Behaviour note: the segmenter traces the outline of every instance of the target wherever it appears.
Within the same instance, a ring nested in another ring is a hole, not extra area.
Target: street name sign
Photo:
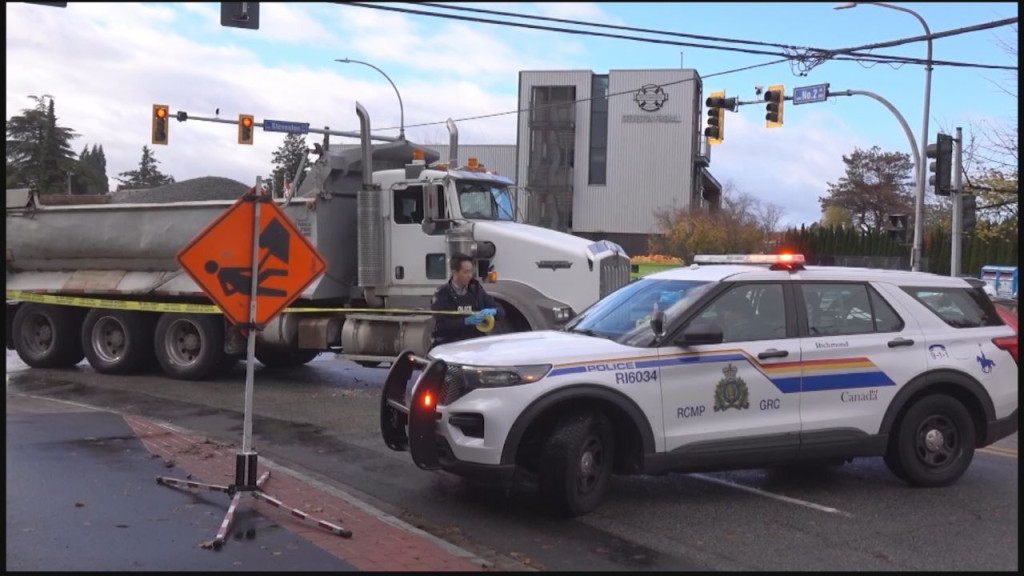
[[[829,83],[816,85],[808,86],[794,88],[792,99],[794,105],[801,104],[821,102],[826,101],[828,97],[828,93]]]

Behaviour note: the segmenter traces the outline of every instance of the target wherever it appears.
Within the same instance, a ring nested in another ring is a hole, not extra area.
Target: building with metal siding
[[[702,85],[699,75],[693,69],[664,69],[660,70],[612,70],[604,76],[588,71],[522,71],[519,76],[519,109],[527,111],[519,116],[517,140],[519,158],[516,182],[530,191],[527,221],[594,239],[608,239],[620,243],[630,254],[646,254],[650,235],[658,233],[655,213],[675,207],[717,209],[721,188],[707,170],[710,161],[702,131]]]

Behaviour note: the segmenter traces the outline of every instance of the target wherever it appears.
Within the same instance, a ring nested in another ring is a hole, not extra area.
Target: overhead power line
[[[646,38],[583,30],[578,30],[473,17],[422,11],[360,2],[335,2],[338,4],[439,18],[541,30],[571,34],[627,40],[649,43],[717,50],[759,55],[780,56],[792,61],[811,59],[815,66],[829,57],[836,60],[887,63],[925,64],[926,60],[917,58],[875,55],[854,55],[849,52],[860,48],[855,48],[836,51],[812,48],[806,49],[812,56],[790,53],[770,52],[765,50],[698,44],[653,38]],[[958,62],[932,59],[929,64],[948,66],[1016,70],[1017,67]],[[975,26],[971,31],[1005,25],[1016,22],[1016,18]],[[962,33],[955,30],[932,35],[942,37]],[[837,52],[851,55],[847,56],[835,56]],[[912,41],[920,41],[921,37],[915,37]],[[593,24],[583,24],[590,26],[604,26]],[[719,39],[720,43],[729,39]],[[451,8],[445,5],[438,5],[445,8]],[[907,43],[903,41],[895,41],[899,43]],[[527,17],[514,15],[521,18]]]

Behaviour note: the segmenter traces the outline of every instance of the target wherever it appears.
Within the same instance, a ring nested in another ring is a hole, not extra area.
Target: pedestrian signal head
[[[238,143],[241,144],[252,145],[254,136],[253,133],[254,120],[252,115],[244,114],[240,114],[238,121]]]
[[[169,109],[167,105],[154,104],[152,108],[151,131],[151,144],[168,145]]]

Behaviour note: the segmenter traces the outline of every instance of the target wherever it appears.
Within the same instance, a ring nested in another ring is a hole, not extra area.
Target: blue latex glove
[[[468,316],[464,319],[464,325],[478,325],[482,323],[483,319],[482,314],[479,312],[472,315]]]
[[[496,316],[497,309],[493,308],[485,308],[481,310],[481,311],[477,313],[482,316],[492,316],[492,317]]]

